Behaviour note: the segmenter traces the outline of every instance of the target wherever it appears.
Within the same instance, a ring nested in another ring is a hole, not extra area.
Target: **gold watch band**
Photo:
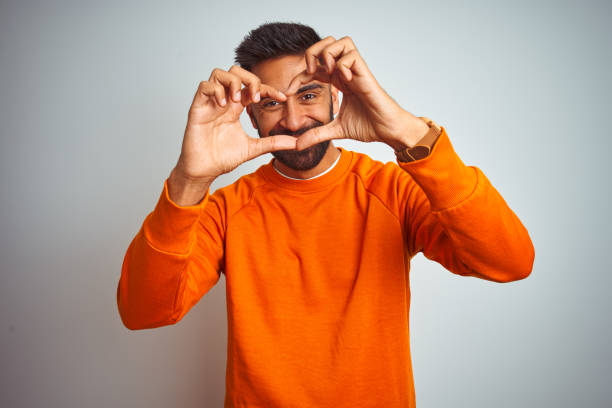
[[[429,130],[415,145],[395,152],[398,161],[403,162],[409,162],[427,157],[431,151],[431,147],[441,133],[441,129],[440,126],[430,119],[425,117],[418,117],[429,125]]]

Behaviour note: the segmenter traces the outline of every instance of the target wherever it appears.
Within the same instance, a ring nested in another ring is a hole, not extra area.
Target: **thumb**
[[[327,124],[310,129],[300,136],[298,137],[296,145],[296,150],[303,150],[309,147],[327,140],[346,138],[342,129],[336,119]]]
[[[249,137],[248,156],[248,161],[263,154],[279,150],[294,150],[296,147],[296,137],[285,135],[275,135],[257,139]]]

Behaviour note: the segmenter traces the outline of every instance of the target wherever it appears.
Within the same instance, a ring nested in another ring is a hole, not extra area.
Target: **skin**
[[[402,108],[382,89],[368,68],[350,37],[340,38],[326,37],[306,50],[303,56],[288,55],[258,63],[251,73],[235,65],[227,71],[214,69],[208,81],[200,82],[190,109],[180,156],[168,179],[168,190],[171,200],[179,206],[197,205],[201,201],[215,178],[260,155],[269,152],[275,155],[274,165],[284,173],[295,178],[310,178],[328,169],[338,156],[339,150],[331,144],[332,139],[348,138],[365,142],[382,142],[397,150],[414,146],[429,129],[426,123]],[[245,107],[261,138],[253,138],[247,135],[240,123],[240,115]],[[330,142],[319,160],[312,147],[326,142]],[[263,102],[274,100],[275,109],[265,108]],[[329,113],[330,99],[335,118],[330,121]],[[342,105],[338,108],[338,91],[343,93]],[[304,88],[316,84],[322,87],[305,91]],[[316,97],[306,96],[316,93]]]
[[[285,101],[277,101],[272,98],[263,98],[259,103],[248,105],[246,109],[254,128],[258,130],[260,137],[278,134],[294,135],[298,137],[310,128],[329,123],[334,119],[330,115],[330,105],[333,114],[337,114],[339,109],[338,98],[338,90],[334,87],[320,81],[313,80],[301,85],[301,92],[296,92]],[[273,165],[283,173],[291,177],[303,179],[313,177],[327,170],[336,160],[341,152],[329,141],[322,141],[303,150],[276,151],[272,153],[275,158]],[[252,72],[265,83],[279,90],[286,90],[294,78],[306,69],[306,63],[303,55],[290,55],[267,60],[252,67]]]

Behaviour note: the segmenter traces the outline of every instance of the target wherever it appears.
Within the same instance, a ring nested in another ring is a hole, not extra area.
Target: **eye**
[[[275,107],[279,104],[278,102],[274,100],[271,100],[266,102],[262,105],[264,108],[268,108]]]
[[[309,93],[305,94],[301,97],[305,100],[310,100],[316,98],[317,95],[313,93]]]

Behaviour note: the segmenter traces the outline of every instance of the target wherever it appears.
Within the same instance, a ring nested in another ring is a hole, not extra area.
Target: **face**
[[[266,137],[278,134],[298,136],[314,127],[321,126],[331,121],[338,108],[337,90],[329,84],[317,81],[313,81],[303,85],[296,94],[289,96],[285,102],[276,101],[270,98],[264,98],[258,103],[247,106],[247,111],[260,137]],[[306,68],[303,55],[290,55],[263,61],[252,68],[252,72],[260,78],[263,83],[270,85],[283,92],[287,89],[292,79]],[[297,170],[307,170],[316,166],[324,156],[331,141],[324,141],[301,151],[293,150],[285,150],[272,152],[273,156],[288,167]]]

